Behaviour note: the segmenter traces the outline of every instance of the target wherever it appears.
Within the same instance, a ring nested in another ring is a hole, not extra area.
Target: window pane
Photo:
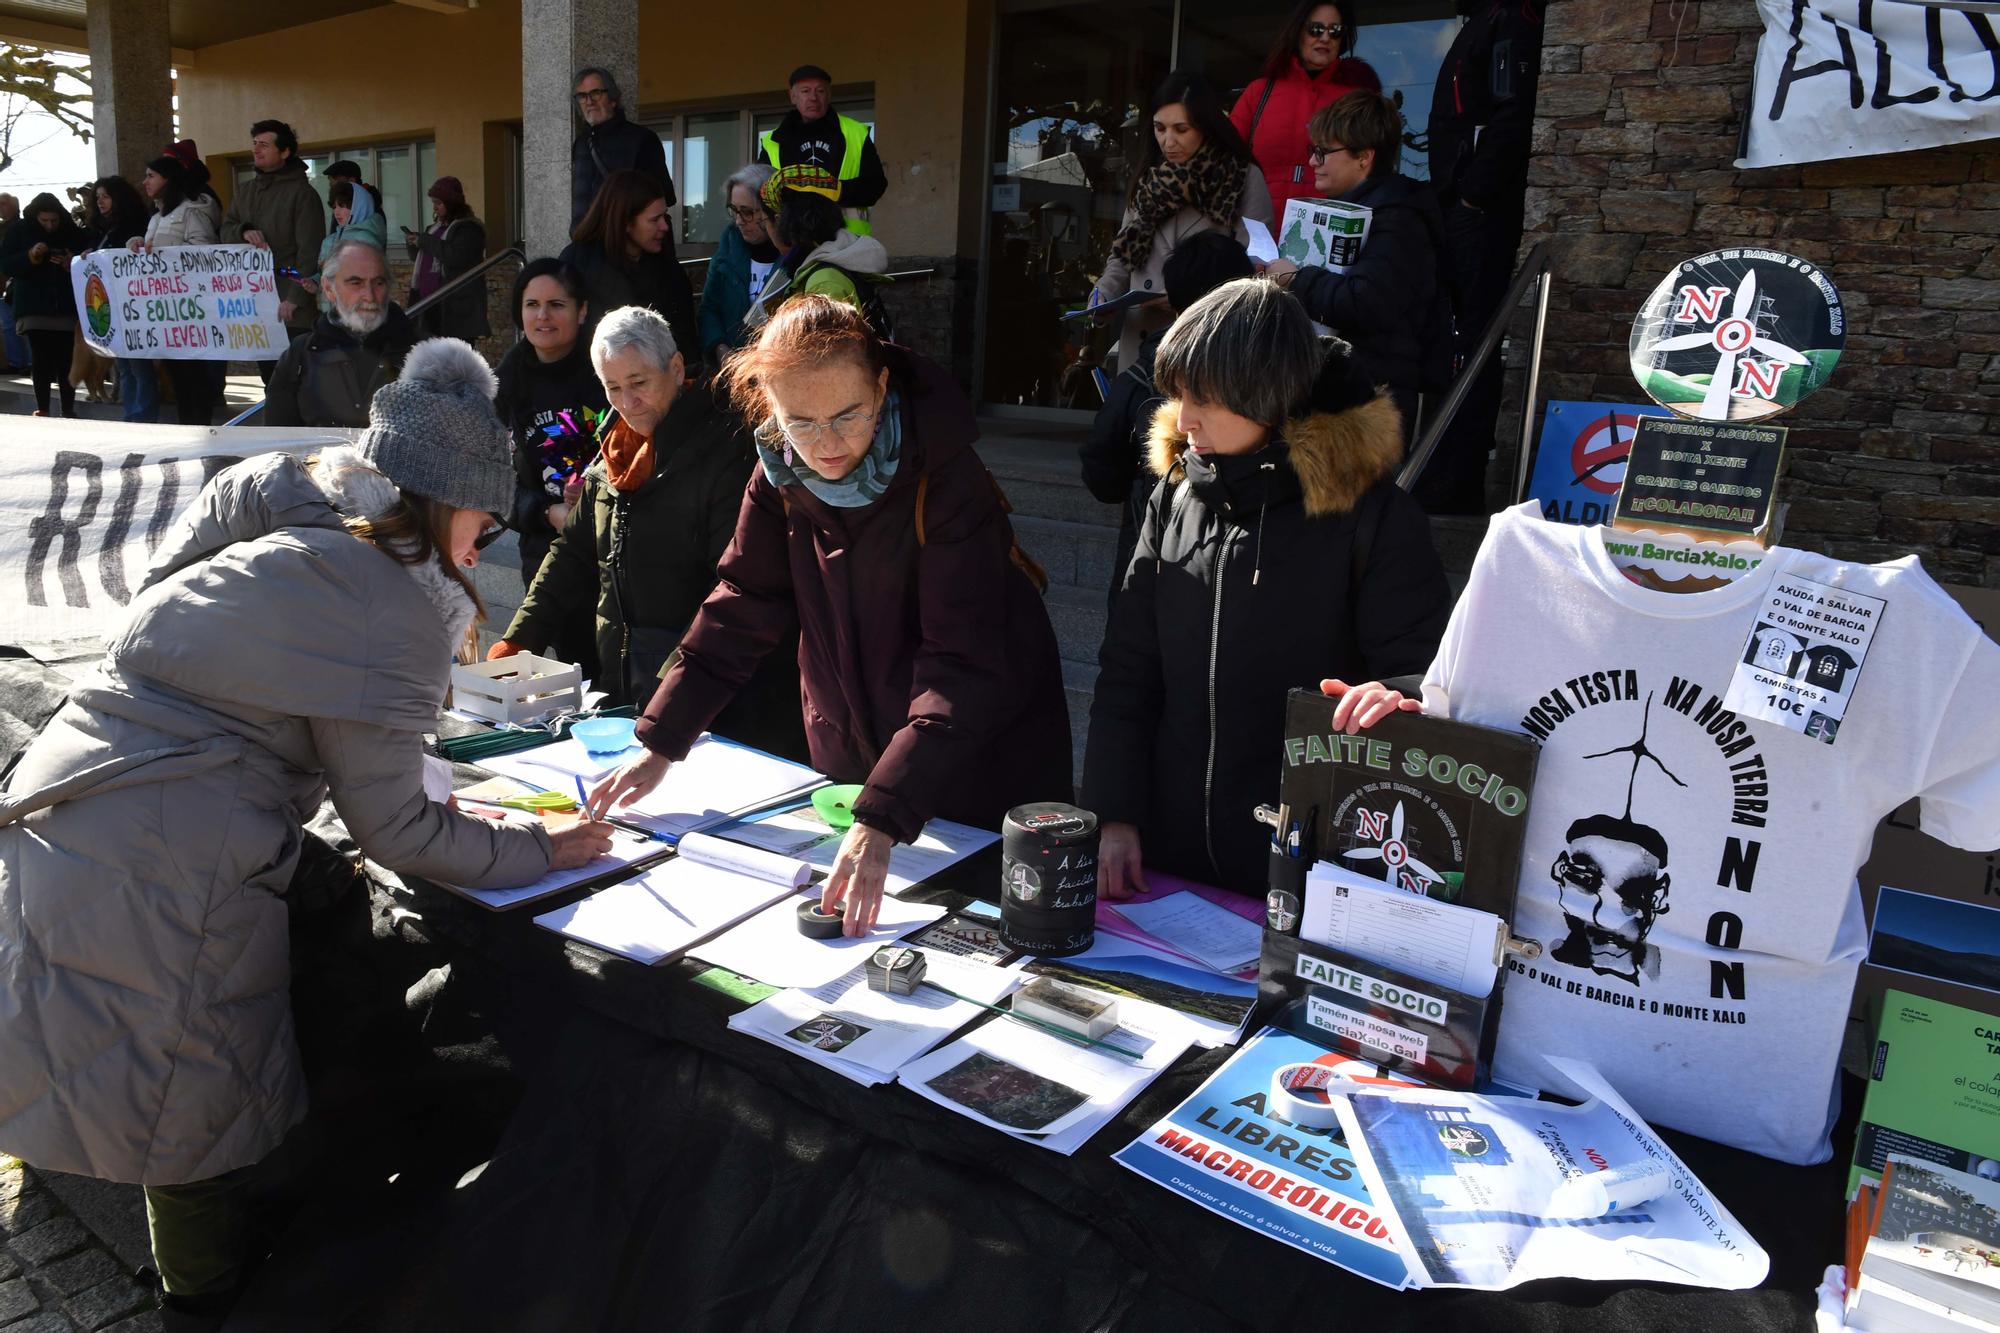
[[[318,155],[303,156],[302,161],[306,164],[310,183],[320,199],[323,206],[327,203],[329,185],[325,177],[325,170],[335,159],[332,155],[323,153]]]
[[[420,201],[439,175],[436,160],[435,141],[424,141],[416,144],[416,170],[415,193]],[[424,216],[428,218],[428,207],[423,209]]]
[[[740,115],[732,112],[687,117],[684,144],[685,173],[676,180],[683,213],[682,240],[709,244],[719,241],[727,220],[726,179],[744,164],[736,160],[740,137]]]
[[[386,230],[393,251],[397,251],[401,226],[421,230],[428,222],[428,208],[423,208],[420,189],[414,185],[412,155],[408,146],[377,150],[376,163],[379,176],[375,183],[381,191]]]

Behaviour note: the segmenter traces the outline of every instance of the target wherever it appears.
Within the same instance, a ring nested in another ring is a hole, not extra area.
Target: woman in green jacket
[[[695,613],[716,584],[716,566],[735,531],[743,494],[755,463],[755,445],[739,414],[718,408],[706,387],[690,382],[668,321],[648,308],[628,305],[603,317],[591,342],[591,358],[612,410],[598,431],[599,455],[584,471],[584,495],[572,508],[504,637],[488,651],[491,659],[551,645],[577,608],[595,607],[599,669],[597,684],[616,703],[646,703]],[[756,676],[713,726],[715,734],[791,758],[805,759],[795,650],[769,653]]]
[[[760,330],[772,311],[792,296],[801,293],[827,296],[861,309],[880,339],[891,337],[875,290],[889,267],[887,251],[878,240],[846,230],[846,219],[838,204],[839,183],[824,169],[808,164],[780,168],[763,186],[759,194],[767,212],[775,218],[776,239],[783,254],[744,321],[746,330]]]

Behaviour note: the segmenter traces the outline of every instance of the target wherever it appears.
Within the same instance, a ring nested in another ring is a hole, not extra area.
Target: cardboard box
[[[1967,851],[1952,847],[1919,832],[1919,802],[1912,801],[1892,812],[1878,827],[1871,855],[1857,875],[1872,944],[1878,899],[1884,886],[2000,909],[2000,851]],[[1854,1023],[1868,1024],[1872,1004],[1890,988],[1987,1013],[2000,1013],[2000,993],[1952,983],[1935,977],[1886,968],[1865,960],[1860,968],[1850,1014]],[[1946,586],[1946,590],[1993,637],[2000,638],[2000,590]]]
[[[1325,199],[1294,198],[1287,202],[1278,237],[1279,256],[1303,267],[1319,267],[1342,273],[1357,260],[1369,231],[1372,211],[1369,207]]]

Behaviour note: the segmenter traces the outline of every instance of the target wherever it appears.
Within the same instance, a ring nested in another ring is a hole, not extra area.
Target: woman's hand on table
[[[849,827],[821,893],[821,911],[830,914],[840,910],[844,915],[843,934],[856,937],[872,929],[878,918],[894,841],[892,835],[858,822]]]
[[[580,868],[610,850],[613,827],[609,824],[579,817],[574,823],[550,829],[551,854],[550,869],[563,870]]]
[[[1323,695],[1340,695],[1332,720],[1335,729],[1354,734],[1371,727],[1395,711],[1421,711],[1422,703],[1378,682],[1350,686],[1337,679],[1327,679],[1320,682]]]
[[[589,791],[587,801],[587,813],[606,815],[645,796],[657,786],[671,766],[672,760],[651,751],[645,751],[641,756],[623,764]]]
[[[1122,822],[1106,822],[1100,830],[1099,883],[1103,896],[1114,901],[1127,900],[1135,894],[1149,891],[1144,877],[1140,835],[1135,825]]]

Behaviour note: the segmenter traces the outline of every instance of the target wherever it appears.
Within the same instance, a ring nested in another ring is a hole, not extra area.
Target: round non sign
[[[1677,265],[1653,291],[1633,323],[1629,361],[1638,384],[1654,400],[1680,416],[1713,421],[1752,421],[1790,410],[1829,379],[1844,344],[1845,318],[1840,296],[1831,281],[1812,263],[1781,252],[1748,247],[1713,251]]]

